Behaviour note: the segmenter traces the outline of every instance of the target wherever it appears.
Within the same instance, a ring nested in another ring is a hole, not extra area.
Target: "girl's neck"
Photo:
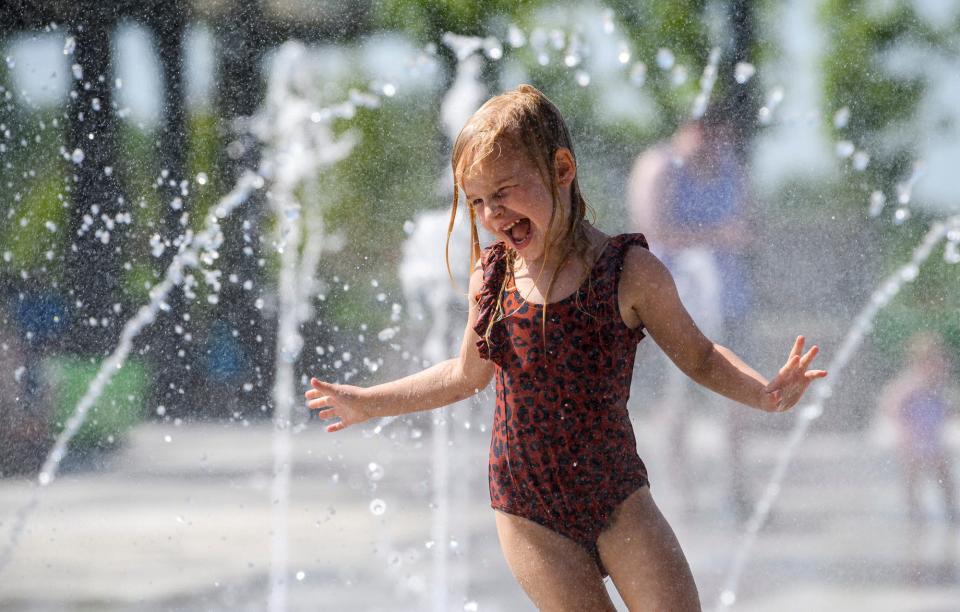
[[[561,268],[567,268],[571,266],[583,266],[588,270],[607,242],[608,236],[584,220],[581,235],[586,244],[574,244],[570,255],[565,257],[566,249],[560,245],[552,248],[548,259],[544,257],[531,261],[524,260],[523,256],[519,254],[513,268],[516,275],[528,276],[534,279],[549,279]]]

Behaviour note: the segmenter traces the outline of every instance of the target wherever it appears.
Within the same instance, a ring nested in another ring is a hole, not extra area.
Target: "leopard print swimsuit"
[[[632,330],[623,323],[618,304],[618,288],[625,252],[633,244],[649,248],[642,234],[625,234],[611,238],[581,288],[567,298],[547,305],[546,344],[542,332],[542,305],[524,301],[515,288],[505,289],[501,297],[503,317],[492,325],[488,340],[484,337],[507,271],[506,246],[501,241],[484,250],[482,260],[484,283],[477,297],[479,316],[474,328],[480,338],[477,344],[481,357],[495,363],[496,407],[489,458],[489,485],[492,508],[532,520],[583,545],[606,576],[596,545],[600,532],[610,524],[613,511],[631,494],[648,483],[646,468],[636,451],[636,441],[627,410],[627,404],[637,343],[645,336],[641,325]]]

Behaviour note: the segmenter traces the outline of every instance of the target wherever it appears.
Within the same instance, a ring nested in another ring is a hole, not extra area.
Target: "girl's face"
[[[463,187],[467,200],[472,206],[480,223],[497,239],[514,248],[527,263],[541,261],[546,251],[554,206],[550,186],[546,184],[534,163],[517,147],[504,145],[497,156],[496,152],[466,172],[463,178]],[[575,164],[569,150],[561,148],[556,154],[556,169],[561,209],[567,211],[570,205],[570,185],[575,175]]]

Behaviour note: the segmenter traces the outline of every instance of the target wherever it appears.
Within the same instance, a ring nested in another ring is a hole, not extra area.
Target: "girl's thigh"
[[[585,549],[574,541],[530,520],[500,511],[495,511],[497,530],[503,553],[512,572],[524,590],[539,610],[549,612],[614,612],[615,608],[607,593],[602,577],[594,561]]]
[[[653,611],[688,612],[701,610],[698,593],[691,571],[674,533],[652,498],[648,487],[642,487],[625,500],[615,511],[611,525],[598,537],[598,548],[603,562],[622,598],[632,612]]]

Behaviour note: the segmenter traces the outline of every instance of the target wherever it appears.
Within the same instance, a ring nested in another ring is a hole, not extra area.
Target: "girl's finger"
[[[827,372],[823,370],[812,370],[805,372],[805,377],[809,380],[813,380],[817,378],[822,378],[827,376]]]
[[[327,426],[326,431],[332,433],[344,429],[347,425],[342,421]]]
[[[791,357],[798,356],[802,353],[805,341],[805,336],[799,335],[796,339],[792,349],[789,355]]]
[[[814,345],[800,360],[800,367],[805,370],[806,370],[809,365],[819,352],[818,346]]]
[[[785,375],[797,368],[800,360],[799,356],[791,354],[784,366],[781,369],[779,373],[781,375]]]
[[[325,382],[315,378],[311,378],[311,385],[316,389],[323,391],[331,390],[335,387],[333,384]]]
[[[328,396],[323,396],[316,399],[309,401],[307,405],[310,410],[315,410],[329,406],[331,403],[331,398]]]
[[[336,417],[336,410],[331,408],[320,410],[317,414],[317,418],[324,420]]]

